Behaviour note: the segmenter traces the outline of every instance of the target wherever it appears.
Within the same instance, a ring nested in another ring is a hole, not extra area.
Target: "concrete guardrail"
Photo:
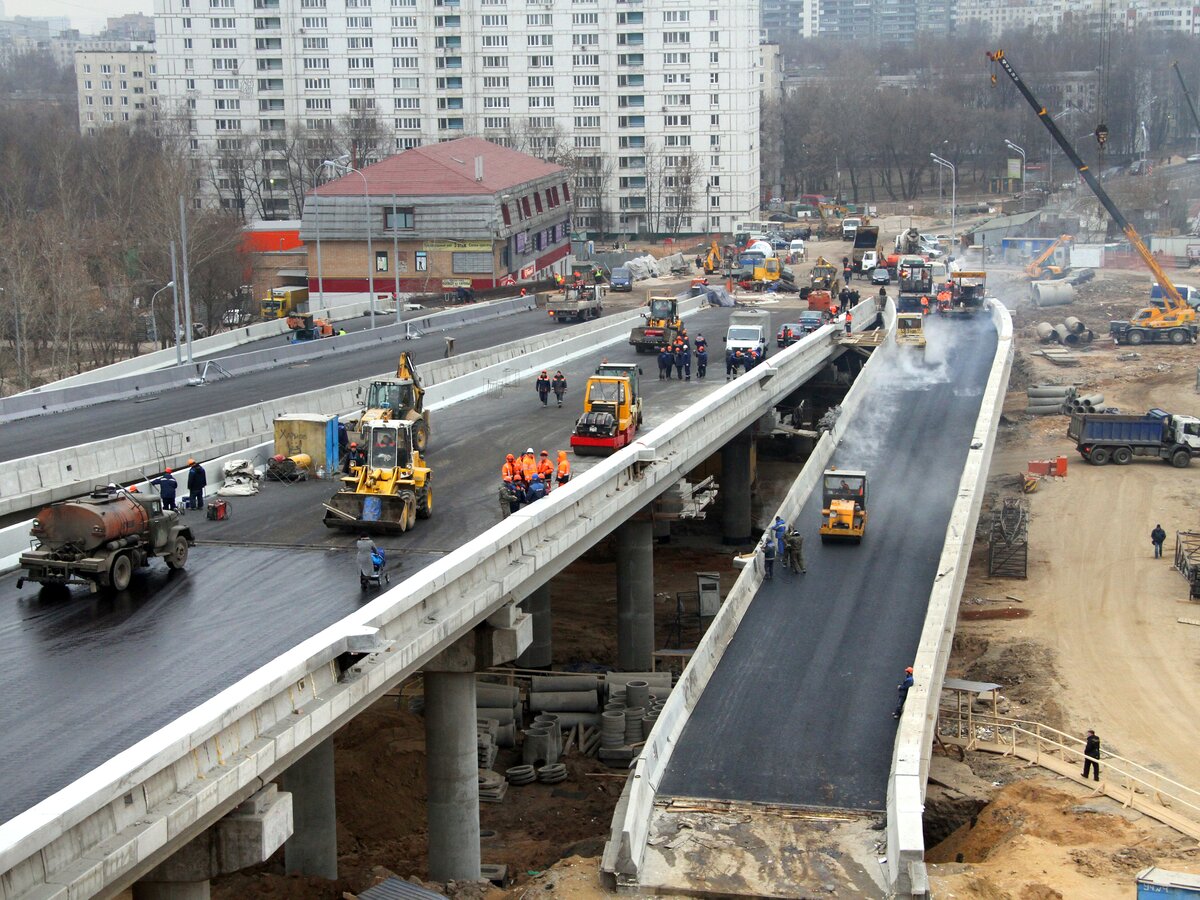
[[[931,894],[924,859],[923,811],[930,759],[937,724],[940,695],[951,650],[960,599],[968,571],[979,513],[985,493],[997,430],[1014,355],[1012,319],[1007,309],[996,300],[988,301],[998,338],[996,353],[982,400],[951,516],[914,663],[914,686],[909,692],[896,737],[887,796],[887,865],[889,882],[898,897],[927,897]]]
[[[481,321],[534,309],[537,304],[532,295],[451,309],[403,322],[299,344],[284,344],[223,358],[219,364],[230,375],[234,376],[306,362],[341,353],[357,351],[375,345],[401,340],[413,330],[425,332]],[[206,362],[198,361],[189,365],[175,366],[88,384],[60,387],[0,399],[0,424],[16,420],[185,387],[202,374]]]
[[[706,397],[534,505],[521,510],[362,607],[0,827],[0,881],[7,900],[112,893],[132,883],[201,832],[433,657],[494,613],[534,591],[825,366],[838,351],[827,328],[809,336]],[[367,654],[343,671],[336,658],[348,650]]]
[[[613,819],[613,827],[602,858],[601,871],[609,889],[636,888],[644,854],[655,799],[674,750],[690,717],[762,582],[764,572],[761,554],[756,555],[754,564],[742,570],[678,680],[630,772]],[[871,386],[876,368],[869,359],[841,403],[841,412],[831,432],[823,433],[776,513],[786,521],[794,521],[818,483],[843,434]],[[857,331],[874,319],[874,299],[853,308],[854,318],[861,323]],[[890,334],[895,324],[895,308],[889,303],[884,324]],[[834,325],[823,328],[833,330],[840,326]]]

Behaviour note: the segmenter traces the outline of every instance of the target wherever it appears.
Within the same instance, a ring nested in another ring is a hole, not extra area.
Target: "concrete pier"
[[[723,541],[726,545],[741,546],[753,543],[751,516],[751,436],[748,430],[737,435],[722,448],[721,461],[720,499],[723,511]]]
[[[654,637],[653,525],[649,517],[636,517],[623,523],[616,531],[618,621],[618,669],[626,671],[649,671],[653,663]]]
[[[337,879],[336,805],[333,741],[330,737],[286,770],[282,777],[282,788],[293,795],[293,833],[285,843],[285,872],[289,875],[311,875],[333,880]]]
[[[425,707],[428,803],[428,873],[431,880],[437,882],[456,880],[476,881],[480,878],[481,868],[477,747],[476,740],[475,674],[473,663],[468,671],[425,671]]]
[[[549,668],[552,663],[552,612],[550,584],[546,584],[529,594],[520,604],[522,610],[532,618],[533,637],[532,642],[516,661],[517,668]]]

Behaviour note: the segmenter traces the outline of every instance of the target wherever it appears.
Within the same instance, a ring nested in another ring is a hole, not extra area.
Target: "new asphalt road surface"
[[[930,320],[928,358],[920,363],[919,351],[886,346],[881,361],[887,363],[836,451],[832,465],[869,472],[868,523],[861,545],[820,543],[820,494],[814,493],[797,522],[804,537],[807,575],[780,570],[760,588],[686,725],[660,789],[661,795],[861,810],[883,809],[895,734],[896,687],[916,649],[949,518],[996,343],[989,319],[957,322]]]
[[[80,587],[64,598],[40,591],[35,583],[16,589],[15,574],[0,579],[0,656],[8,661],[2,687],[7,700],[0,706],[0,752],[19,763],[0,770],[0,822],[29,807],[290,648],[358,608],[362,600],[351,547],[356,535],[324,528],[322,504],[339,485],[327,480],[294,484],[266,483],[258,496],[231,498],[232,517],[217,523],[191,513],[185,518],[199,538],[184,572],[169,574],[159,560],[135,575],[131,590],[111,598],[92,596]],[[708,380],[659,382],[654,356],[635,356],[627,345],[601,349],[564,367],[569,387],[564,408],[541,407],[531,379],[496,396],[480,397],[433,413],[428,459],[434,473],[434,515],[406,535],[380,536],[377,542],[388,551],[393,590],[405,576],[501,521],[497,496],[504,453],[565,449],[580,408],[584,383],[601,359],[642,362],[646,432],[725,383],[721,340],[730,310],[712,308],[687,318],[689,331],[707,335],[713,364]],[[595,458],[571,457],[576,474],[595,464]],[[775,313],[776,325],[791,315]]]

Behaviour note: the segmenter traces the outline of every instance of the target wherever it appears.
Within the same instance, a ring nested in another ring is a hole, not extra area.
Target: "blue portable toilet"
[[[1137,874],[1137,900],[1200,900],[1200,875],[1176,872],[1150,866]]]

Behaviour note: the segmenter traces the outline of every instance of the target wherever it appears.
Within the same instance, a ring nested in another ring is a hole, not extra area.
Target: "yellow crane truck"
[[[431,518],[433,507],[432,474],[415,445],[416,424],[408,420],[375,421],[364,426],[365,457],[350,465],[350,474],[342,478],[343,487],[324,504],[325,514],[323,521],[326,527],[356,529],[360,531],[402,533],[414,527],[417,520]]]

